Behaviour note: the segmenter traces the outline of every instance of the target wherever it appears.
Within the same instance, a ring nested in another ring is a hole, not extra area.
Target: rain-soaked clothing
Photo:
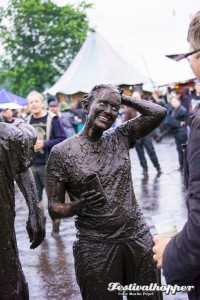
[[[28,286],[25,279],[19,258],[16,239],[14,226],[15,212],[14,181],[15,175],[24,171],[31,165],[33,154],[33,147],[36,140],[35,130],[31,126],[21,122],[17,127],[11,124],[0,122],[0,300],[29,300],[28,291]]]
[[[84,191],[82,183],[84,178],[94,173],[98,175],[102,184],[107,200],[106,205],[99,209],[84,208],[80,214],[76,218],[75,223],[77,230],[77,240],[74,245],[75,266],[77,279],[82,295],[83,299],[92,300],[109,300],[122,299],[122,295],[118,295],[118,291],[108,291],[108,284],[112,282],[118,282],[123,285],[135,283],[148,285],[157,282],[156,275],[156,268],[152,258],[152,238],[148,227],[144,220],[135,198],[131,174],[131,164],[129,154],[129,149],[134,145],[133,134],[135,129],[133,119],[115,128],[105,131],[101,139],[97,142],[85,142],[77,136],[72,137],[53,147],[47,167],[47,180],[65,182],[71,201],[75,201],[80,199],[80,195]],[[148,299],[158,299],[149,296]],[[135,299],[132,295],[129,299]],[[142,299],[146,299],[144,295]]]

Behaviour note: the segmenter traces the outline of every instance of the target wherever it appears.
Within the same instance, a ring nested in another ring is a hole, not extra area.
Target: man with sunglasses
[[[163,273],[166,279],[167,284],[176,285],[193,285],[194,289],[190,292],[188,294],[190,300],[195,300],[200,299],[200,108],[196,113],[191,123],[191,127],[188,144],[185,153],[185,159],[184,174],[185,184],[187,191],[187,197],[188,219],[182,231],[172,238],[166,238],[158,236],[154,236],[155,247],[153,247],[154,259],[157,263],[157,268],[163,268]],[[183,58],[188,58],[190,65],[198,80],[200,80],[200,10],[194,16],[190,23],[188,31],[188,41],[190,44],[190,52],[182,56],[179,60]]]

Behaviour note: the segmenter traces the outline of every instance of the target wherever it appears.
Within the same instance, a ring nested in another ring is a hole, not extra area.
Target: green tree
[[[83,1],[76,7],[70,4],[60,7],[50,0],[10,0],[8,7],[5,9],[0,7],[0,41],[4,48],[5,55],[0,58],[0,80],[2,86],[2,82],[11,82],[10,91],[25,97],[30,90],[35,89],[42,92],[47,86],[51,86],[55,81],[67,68],[72,60],[79,50],[86,37],[89,30],[90,30],[87,17],[86,10],[91,7],[91,4],[87,4]]]

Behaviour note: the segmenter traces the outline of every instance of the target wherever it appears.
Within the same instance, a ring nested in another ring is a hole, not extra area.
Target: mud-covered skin
[[[30,168],[25,171],[15,176],[15,179],[26,201],[29,210],[29,214],[26,226],[26,229],[28,233],[31,244],[30,249],[34,249],[39,246],[44,239],[45,237],[45,226],[41,211],[39,207],[39,198],[38,200],[36,185],[34,179],[33,174]]]
[[[14,226],[15,212],[14,185],[14,180],[17,174],[24,172],[24,175],[20,175],[18,179],[19,184],[26,176],[26,180],[24,183],[24,191],[26,190],[27,196],[31,184],[27,182],[31,179],[29,171],[25,171],[31,166],[34,150],[34,146],[36,139],[35,133],[31,126],[20,122],[22,121],[17,121],[13,124],[7,124],[3,122],[0,122],[0,235],[1,239],[0,246],[0,298],[2,300],[14,299],[19,300],[29,300],[28,290],[28,286],[25,279],[19,258]],[[29,209],[29,214],[31,226],[29,230],[33,233],[32,240],[33,241],[32,246],[35,247],[41,242],[44,236],[44,232],[42,228],[42,222],[39,211],[36,208],[37,204],[31,205],[32,198],[26,198]],[[37,225],[33,224],[36,219],[38,219],[36,222]],[[41,229],[43,233],[41,235]]]
[[[131,174],[131,168],[129,150],[138,138],[152,131],[165,118],[166,110],[159,106],[134,99],[112,91],[107,86],[99,89],[95,99],[90,103],[85,101],[84,106],[88,116],[85,126],[80,134],[65,141],[54,147],[50,156],[47,168],[47,182],[49,202],[49,211],[52,218],[68,217],[73,215],[77,215],[75,222],[77,230],[77,240],[74,246],[75,265],[77,278],[83,298],[89,300],[96,299],[113,300],[122,298],[115,292],[108,292],[108,282],[119,282],[123,284],[135,283],[146,284],[157,282],[155,265],[152,259],[152,240],[149,229],[143,218],[135,198]],[[84,190],[82,182],[84,178],[92,174],[98,174],[107,198],[106,205],[99,208],[94,202],[98,200],[100,196],[82,194]],[[116,112],[121,102],[137,109],[142,115],[138,118],[129,121],[114,129],[109,129],[117,116]],[[68,191],[72,204],[64,204],[64,198],[65,188]]]

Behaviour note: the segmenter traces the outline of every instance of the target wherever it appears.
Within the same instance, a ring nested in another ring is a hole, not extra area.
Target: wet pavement
[[[74,263],[72,251],[72,246],[75,239],[75,232],[73,218],[62,220],[61,223],[60,237],[56,239],[51,236],[52,223],[50,219],[47,215],[46,231],[46,239],[39,248],[32,250],[29,249],[29,243],[27,234],[25,230],[25,225],[27,217],[27,207],[23,198],[16,186],[16,220],[15,224],[21,263],[29,286],[30,300],[81,300],[79,289],[76,282],[74,271]],[[151,220],[152,215],[169,211],[173,213],[175,217],[178,229],[181,229],[187,216],[185,201],[185,193],[182,174],[179,170],[178,159],[174,141],[172,137],[166,137],[160,144],[154,143],[155,148],[161,165],[162,174],[158,175],[152,164],[146,155],[148,161],[149,171],[148,176],[143,176],[142,171],[135,149],[130,150],[132,165],[133,185],[138,202],[151,229],[152,234],[156,233]],[[184,300],[188,299],[186,294],[178,294],[175,296],[164,296],[164,300]],[[164,277],[161,282],[164,284]],[[47,207],[47,200],[45,199],[46,205]]]

